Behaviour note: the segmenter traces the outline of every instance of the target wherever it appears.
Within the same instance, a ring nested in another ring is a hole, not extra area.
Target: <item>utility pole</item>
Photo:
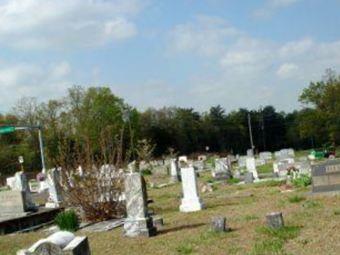
[[[261,109],[261,124],[262,136],[263,150],[266,150],[266,146],[265,135],[265,129],[264,120],[264,116],[262,106]]]
[[[254,150],[253,138],[252,133],[251,123],[251,119],[250,112],[248,112],[248,125],[249,131],[250,141],[251,149]]]

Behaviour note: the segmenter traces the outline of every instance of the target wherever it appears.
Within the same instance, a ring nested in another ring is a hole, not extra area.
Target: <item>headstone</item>
[[[294,168],[294,164],[295,162],[294,158],[285,158],[273,163],[274,172],[277,172],[280,177],[282,177],[287,176],[288,172],[292,169]],[[275,164],[277,165],[274,165]]]
[[[276,152],[275,151],[275,155],[276,159],[280,160],[282,159],[293,158],[295,157],[295,153],[293,149],[289,148],[291,149],[281,149],[280,151]]]
[[[226,218],[221,216],[216,217],[212,218],[211,223],[211,231],[218,232],[222,232],[229,231],[229,229],[226,225]]]
[[[203,161],[207,160],[207,156],[205,155],[199,155],[198,158],[199,161]]]
[[[41,239],[34,244],[27,250],[21,250],[17,252],[17,255],[90,255],[91,253],[87,236],[75,236],[71,233],[66,231],[60,231],[51,235],[45,239]]]
[[[47,179],[49,195],[48,201],[45,205],[45,207],[50,208],[58,208],[61,204],[63,199],[62,196],[62,188],[60,183],[61,177],[61,169],[55,168],[49,171],[47,175]]]
[[[231,178],[231,171],[229,167],[228,166],[226,159],[215,159],[215,168],[212,169],[212,177],[217,180],[220,180],[227,179]]]
[[[311,165],[309,161],[307,160],[303,160],[296,162],[294,165],[294,166],[297,170],[298,168],[299,174],[309,174],[307,175],[311,174]]]
[[[12,217],[23,215],[28,211],[30,210],[25,200],[25,192],[16,190],[8,190],[4,191],[0,191],[0,217],[7,217],[14,216]]]
[[[239,170],[235,170],[234,175],[233,177],[239,179],[240,179],[241,176],[241,172]]]
[[[194,168],[189,166],[190,167],[187,167],[181,168],[182,190],[183,188],[183,199],[182,197],[180,208],[179,208],[181,212],[192,212],[201,210],[204,207],[202,202],[199,196],[198,191],[197,179],[196,174]]]
[[[198,171],[196,172],[202,172],[204,169],[205,168],[204,161],[201,161],[197,160],[199,161],[194,161],[193,164],[194,168]]]
[[[28,210],[36,210],[36,207],[33,201],[33,200],[28,182],[26,175],[24,172],[17,172],[14,177],[13,181],[13,185],[11,189],[15,191],[20,191],[24,193],[23,197],[24,197],[25,208]]]
[[[312,166],[312,192],[314,193],[325,192],[339,192],[340,190],[340,160],[329,160],[325,162],[315,165]]]
[[[239,156],[238,161],[238,166],[241,168],[246,167],[246,162],[247,156]]]
[[[158,227],[162,227],[164,224],[163,218],[161,217],[153,217],[153,225],[158,228]]]
[[[247,171],[253,173],[253,177],[255,178],[256,181],[258,178],[258,174],[257,172],[255,158],[253,157],[247,157],[246,161],[246,165]]]
[[[284,227],[284,223],[282,213],[280,212],[273,212],[266,215],[267,226],[270,228],[276,229],[280,229],[280,228]]]
[[[267,151],[263,152],[260,152],[259,154],[259,158],[265,160],[267,162],[271,160],[272,160],[272,153]]]
[[[138,173],[130,173],[125,175],[125,187],[126,205],[127,217],[124,224],[124,234],[129,237],[144,236],[151,236],[156,235],[156,228],[154,227],[152,218],[148,215],[147,200],[147,194],[145,181],[143,177]]]
[[[274,153],[275,159],[278,159],[276,160],[280,159],[281,155],[280,151],[275,151]]]
[[[247,152],[247,157],[253,157],[254,156],[254,152],[253,149],[248,149]]]
[[[247,184],[253,183],[254,181],[254,177],[252,172],[246,172],[244,176],[244,182]]]
[[[255,159],[255,162],[256,166],[261,166],[266,164],[266,161],[264,159],[258,158],[259,159]]]
[[[180,179],[178,163],[176,159],[171,159],[170,164],[170,168],[171,182],[178,182]]]
[[[183,162],[187,163],[188,161],[187,156],[179,156],[178,160],[179,162]]]

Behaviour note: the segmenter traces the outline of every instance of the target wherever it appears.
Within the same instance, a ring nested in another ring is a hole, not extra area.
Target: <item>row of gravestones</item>
[[[144,236],[151,236],[156,235],[157,231],[156,227],[154,225],[152,217],[149,215],[147,203],[148,200],[145,179],[138,173],[130,173],[125,175],[125,183],[126,205],[127,217],[124,223],[124,234],[129,237]],[[182,162],[180,169],[180,173],[182,181],[183,196],[179,208],[181,212],[191,212],[200,210],[204,208],[204,205],[198,193],[197,180],[197,175],[194,168]],[[330,163],[328,162],[318,166],[313,169],[313,191],[333,191],[333,189],[340,188],[340,161],[335,161],[335,160]],[[269,224],[274,226],[283,224],[282,214],[272,214],[267,217]],[[52,253],[55,254],[90,254],[88,253]],[[20,253],[23,254],[51,254],[49,253]],[[336,180],[329,182],[331,176]],[[326,176],[328,182],[324,182]]]

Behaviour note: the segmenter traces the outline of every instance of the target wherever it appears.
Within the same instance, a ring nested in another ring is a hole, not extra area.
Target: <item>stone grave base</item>
[[[147,217],[149,218],[139,219],[137,220],[133,219],[129,219],[127,218],[124,223],[124,235],[130,237],[144,236],[148,237],[157,235],[157,230],[153,225],[153,221],[151,217]]]
[[[192,212],[202,210],[204,207],[204,205],[201,199],[197,198],[197,199],[188,200],[184,199],[182,199],[181,203],[180,208],[179,208],[181,212]]]
[[[12,215],[9,219],[9,217],[4,218],[0,218],[0,235],[7,234],[15,232],[21,232],[26,231],[33,230],[51,222],[53,222],[57,214],[63,210],[63,208],[50,209],[44,208],[39,208],[38,212],[34,212],[20,215]]]

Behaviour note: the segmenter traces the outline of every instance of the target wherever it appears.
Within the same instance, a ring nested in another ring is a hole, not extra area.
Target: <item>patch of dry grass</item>
[[[154,201],[150,206],[156,213],[164,218],[165,224],[156,237],[148,238],[137,238],[133,239],[123,237],[121,228],[109,232],[93,233],[77,233],[88,235],[91,248],[94,255],[109,254],[240,254],[299,254],[339,254],[340,222],[339,210],[340,206],[339,197],[310,197],[305,194],[307,190],[297,190],[292,193],[280,193],[278,187],[272,183],[257,185],[232,185],[225,183],[218,184],[215,192],[202,194],[202,198],[206,205],[206,209],[195,213],[180,213],[178,209],[181,195],[181,187],[179,183],[171,186],[159,189],[148,189],[149,195]],[[0,255],[14,254],[20,248],[27,247],[45,234],[41,232],[35,233],[0,236]],[[293,233],[269,233],[258,230],[265,225],[265,214],[274,211],[282,211],[286,226],[291,229],[299,229]],[[213,233],[209,231],[209,224],[212,217],[217,215],[226,216],[228,225],[233,231],[226,233]],[[307,198],[298,203],[289,203],[289,198],[294,196]],[[200,177],[200,181],[207,178],[208,173]]]

